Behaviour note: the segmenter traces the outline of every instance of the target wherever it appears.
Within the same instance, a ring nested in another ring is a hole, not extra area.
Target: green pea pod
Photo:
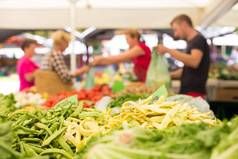
[[[45,150],[41,148],[41,145],[33,143],[26,143],[30,146],[31,146],[32,149],[38,154],[39,154]]]
[[[34,142],[40,142],[42,140],[38,138],[22,138],[21,141]]]
[[[27,113],[26,115],[30,117],[32,119],[37,119],[39,122],[41,118],[36,115],[35,115],[32,113]]]
[[[62,149],[52,148],[50,149],[48,149],[42,152],[40,155],[51,154],[60,154],[69,159],[72,159],[73,157],[71,154]]]
[[[44,146],[49,145],[52,141],[53,140],[59,136],[63,131],[65,131],[66,128],[62,128],[62,129],[56,131],[45,140],[43,141],[42,146]]]
[[[35,125],[39,128],[46,130],[49,135],[52,135],[52,131],[49,129],[47,125],[40,123],[36,123]]]
[[[44,123],[48,123],[48,120],[44,118],[43,117],[40,121],[40,122],[46,124]]]
[[[25,148],[24,150],[23,142],[21,142],[19,143],[20,147],[20,151],[23,155],[25,152]]]
[[[75,110],[70,116],[72,117],[76,117],[80,114],[83,109],[83,102],[80,102]]]
[[[25,126],[29,124],[34,120],[30,119],[29,120],[25,120],[22,124],[22,126]]]
[[[18,127],[24,131],[34,134],[38,134],[40,132],[38,130],[27,128],[22,126]]]
[[[55,105],[55,108],[60,107],[65,107],[69,105],[77,105],[78,104],[78,100],[77,95],[72,95],[74,96],[71,96],[63,100],[62,100]]]
[[[45,133],[45,130],[43,129],[41,129],[38,134],[38,136],[39,136]]]
[[[78,115],[80,119],[81,118],[84,119],[84,118],[91,117],[100,117],[103,115],[99,112],[83,112]]]
[[[3,154],[5,150],[6,151],[9,153],[7,154],[11,154],[11,157],[14,158],[20,158],[21,154],[15,151],[9,146],[4,143],[5,142],[0,141],[0,152],[3,152]]]
[[[56,122],[52,124],[50,128],[51,132],[53,132],[59,127],[59,123],[57,122]]]
[[[32,149],[32,147],[30,145],[23,143],[23,146],[25,150],[25,154],[27,157],[31,157],[39,155],[34,151],[36,150]]]
[[[61,136],[60,136],[57,141],[58,141],[59,145],[66,151],[72,154],[73,154],[73,152],[69,145],[66,143],[65,139]]]
[[[14,131],[16,135],[29,135],[30,133],[25,131],[21,129],[16,130]]]
[[[42,153],[42,152],[45,150],[41,148],[36,146],[30,145],[33,150],[38,154]]]
[[[25,117],[23,116],[19,118],[18,117],[17,121],[15,121],[12,125],[13,128],[18,127],[19,127],[19,126],[25,119]]]
[[[57,116],[52,119],[48,120],[48,123],[53,123],[57,122],[58,118],[57,120],[58,116]]]
[[[64,111],[63,111],[61,116],[65,117],[64,118],[69,116],[71,114],[69,113],[72,107],[72,105],[68,106],[70,107],[66,107]]]
[[[60,130],[62,127],[63,127],[65,118],[62,116],[59,118],[60,127],[59,125]]]

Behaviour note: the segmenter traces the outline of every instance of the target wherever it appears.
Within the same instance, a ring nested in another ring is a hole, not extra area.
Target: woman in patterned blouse
[[[86,66],[84,66],[77,70],[75,73],[71,74],[64,60],[64,56],[63,54],[66,49],[68,46],[71,39],[69,34],[67,32],[60,30],[58,30],[52,34],[53,46],[51,53],[45,57],[45,58],[42,62],[42,69],[45,70],[50,70],[56,72],[60,79],[66,83],[71,83],[73,77],[78,76],[83,73],[88,71],[90,69]]]

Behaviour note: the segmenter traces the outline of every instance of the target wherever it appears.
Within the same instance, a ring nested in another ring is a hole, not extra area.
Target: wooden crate
[[[233,102],[238,102],[238,88],[233,88],[225,87],[223,88],[218,88],[216,91],[216,97],[217,101]]]
[[[209,101],[213,101],[230,102],[238,102],[238,81],[230,81],[218,80],[216,84],[208,87],[208,97]]]

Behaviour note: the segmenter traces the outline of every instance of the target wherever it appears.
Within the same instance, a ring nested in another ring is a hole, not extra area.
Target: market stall
[[[202,99],[179,95],[169,96],[166,88],[163,86],[150,95],[140,96],[127,96],[127,98],[116,98],[110,102],[98,104],[89,106],[85,105],[85,101],[95,100],[88,98],[85,100],[83,92],[73,92],[60,97],[62,99],[50,106],[43,104],[44,98],[48,98],[38,94],[28,93],[16,95],[0,96],[0,104],[1,110],[0,114],[1,128],[0,148],[3,153],[1,158],[8,159],[9,157],[18,159],[39,157],[37,158],[81,158],[85,159],[102,158],[126,158],[133,159],[142,157],[145,158],[156,158],[160,157],[177,159],[193,158],[215,159],[219,156],[224,156],[223,159],[227,159],[237,155],[237,150],[232,151],[236,145],[237,117],[228,122],[222,122],[213,115],[207,103]],[[22,101],[25,97],[25,102]]]
[[[0,90],[0,159],[238,159],[238,106],[238,71],[237,67],[238,57],[236,38],[237,38],[237,0],[195,0],[189,1],[175,0],[171,1],[149,0],[44,0],[6,0],[0,2],[0,37],[2,29],[17,29],[9,33],[12,37],[6,37],[5,30],[1,47],[6,47],[0,51],[0,60],[6,62],[1,65]],[[172,72],[176,70],[187,73],[179,82]],[[25,87],[19,91],[19,82],[16,72],[25,80]],[[26,61],[29,62],[22,67],[25,74],[21,76],[20,69],[14,67]],[[194,27],[188,15],[181,15],[170,24],[172,18],[181,13],[189,14],[194,22]],[[46,68],[38,66],[32,62],[42,61],[46,63]],[[176,37],[169,28],[175,22],[180,30],[173,27],[174,34],[181,34]],[[120,30],[127,27],[134,28],[141,27],[139,31],[135,29]],[[16,53],[11,50],[6,53],[5,49],[17,49]],[[189,43],[195,39],[195,46]],[[31,38],[28,44],[23,43]],[[32,67],[30,71],[23,69]],[[204,36],[197,32],[197,28]],[[46,60],[40,56],[45,55]],[[179,92],[182,87],[184,92]],[[228,25],[232,27],[222,27]]]

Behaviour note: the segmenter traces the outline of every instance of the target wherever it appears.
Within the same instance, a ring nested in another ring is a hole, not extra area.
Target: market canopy
[[[219,25],[225,25],[238,26],[238,23],[236,18],[238,13],[238,7],[232,7],[236,4],[237,0],[225,0],[227,1],[219,0],[78,0],[76,7],[76,27],[84,27],[94,26],[98,28],[125,28],[129,27],[144,28],[168,28],[172,18],[178,14],[185,13],[192,17],[196,25],[204,25],[205,27],[212,24]],[[0,28],[4,29],[48,29],[63,28],[70,25],[70,13],[69,8],[70,4],[70,0],[0,0]],[[225,13],[232,8],[232,10],[228,12],[226,17]]]

